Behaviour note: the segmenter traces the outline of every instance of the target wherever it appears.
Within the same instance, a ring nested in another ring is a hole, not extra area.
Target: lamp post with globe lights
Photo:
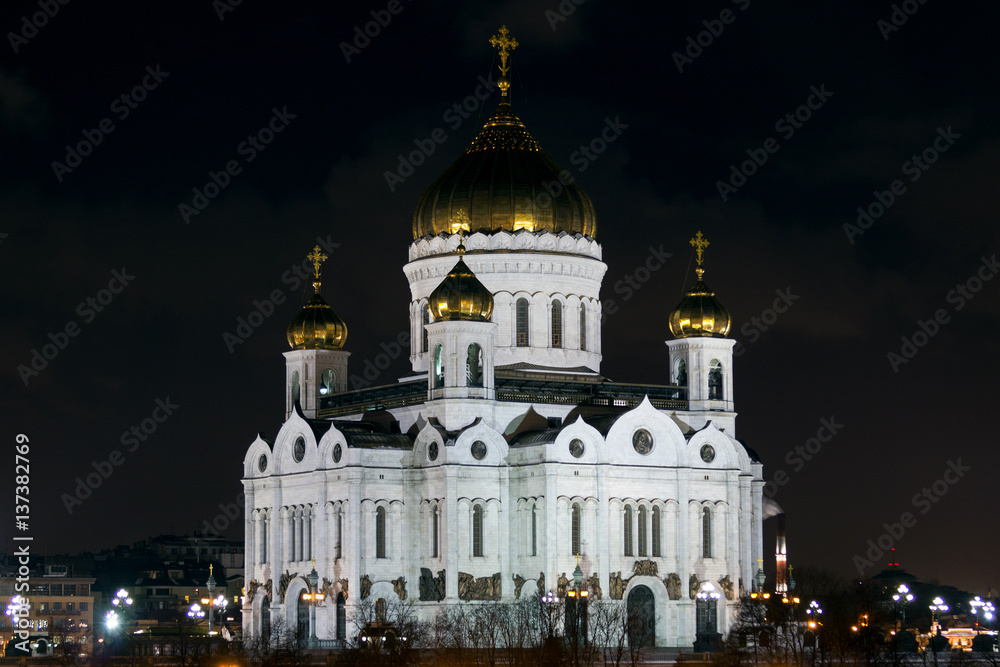
[[[191,618],[195,626],[197,626],[201,619],[205,617],[205,612],[199,603],[196,602],[191,605],[187,614],[188,617]]]
[[[319,575],[315,568],[315,558],[313,561],[313,567],[307,578],[310,590],[301,596],[309,604],[309,633],[308,644],[309,648],[316,648],[318,645],[318,639],[316,633],[316,605],[320,603],[325,599],[325,595],[317,590],[317,586],[319,581]]]
[[[949,607],[941,597],[935,597],[929,607],[931,611],[931,626],[930,628],[931,634],[940,634],[940,626],[936,618],[935,614],[939,612],[944,612],[949,610]]]
[[[119,589],[111,601],[111,607],[105,614],[105,634],[108,639],[117,643],[117,639],[124,634],[129,622],[129,617],[133,603],[133,600],[125,589]]]
[[[982,627],[986,624],[988,632],[992,625],[995,629],[995,622],[996,616],[994,604],[990,599],[983,601],[979,595],[969,602],[975,619],[975,624],[977,633],[973,640],[973,650],[980,652],[992,652],[996,651],[997,645],[997,639],[995,635],[988,633],[985,635],[981,634]]]
[[[907,652],[917,652],[917,645],[916,638],[910,633],[906,631],[906,616],[905,618],[906,605],[914,600],[914,595],[910,593],[909,588],[904,584],[900,584],[893,595],[894,606],[900,613],[901,621],[899,630],[895,631],[893,643],[897,650],[901,649]]]

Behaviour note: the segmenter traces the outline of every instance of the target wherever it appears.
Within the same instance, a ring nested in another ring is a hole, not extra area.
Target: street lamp
[[[318,643],[315,627],[316,625],[315,621],[316,615],[315,606],[325,599],[325,595],[317,590],[319,576],[315,568],[315,559],[313,559],[313,567],[307,578],[309,586],[309,591],[303,594],[303,598],[309,605],[309,638],[308,642],[310,648],[315,648]]]
[[[896,604],[901,610],[901,620],[900,631],[904,631],[906,627],[905,624],[905,605],[913,600],[914,596],[909,591],[908,587],[904,584],[900,584],[892,598]]]
[[[554,625],[552,614],[558,606],[560,602],[559,596],[550,589],[546,594],[541,597],[541,602],[544,606],[546,611],[548,622],[548,634],[550,639],[553,637]]]
[[[574,644],[579,643],[582,634],[583,643],[587,642],[588,624],[587,612],[588,592],[583,586],[583,573],[578,562],[573,573],[574,589],[567,591],[567,609],[567,627],[571,627]]]
[[[943,612],[949,610],[949,606],[945,604],[943,599],[940,597],[935,597],[929,607],[932,613],[932,621],[930,630],[932,634],[939,630],[939,625],[935,619],[935,612]]]
[[[201,618],[205,617],[205,613],[200,604],[196,602],[197,603],[192,604],[188,612],[187,611],[187,616],[192,619],[196,626]]]

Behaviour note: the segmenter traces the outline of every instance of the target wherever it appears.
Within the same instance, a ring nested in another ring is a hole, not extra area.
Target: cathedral
[[[673,339],[665,342],[671,376],[646,384],[615,383],[601,375],[601,284],[606,271],[593,203],[542,149],[511,108],[509,54],[518,45],[503,27],[490,41],[500,55],[499,105],[465,152],[426,190],[416,205],[405,273],[410,289],[409,313],[412,373],[392,384],[349,391],[347,326],[321,296],[321,251],[313,250],[315,293],[287,329],[285,420],[273,442],[257,437],[244,459],[246,570],[244,633],[258,637],[277,621],[287,628],[307,628],[326,647],[356,638],[353,614],[363,600],[378,608],[404,600],[426,621],[450,606],[511,602],[550,592],[562,598],[580,579],[591,600],[609,600],[641,615],[649,644],[690,648],[698,636],[726,634],[741,593],[751,591],[762,557],[762,464],[736,437],[731,315],[703,280],[706,241],[700,232],[691,240],[697,259],[695,284],[673,311],[662,313]]]

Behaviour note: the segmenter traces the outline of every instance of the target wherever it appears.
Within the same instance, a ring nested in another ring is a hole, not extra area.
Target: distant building
[[[18,580],[11,576],[0,579],[0,594],[6,608],[16,596],[21,595],[27,598],[27,628],[32,639],[33,653],[37,655],[45,655],[61,650],[80,652],[89,652],[92,647],[94,622],[94,598],[91,588],[95,581],[93,577],[67,577],[64,565],[47,567],[45,576],[33,576],[28,579],[28,592],[20,592],[16,586]],[[14,625],[16,621],[13,615],[3,614],[0,618],[0,633],[4,646],[14,637]],[[69,646],[60,647],[64,643]]]

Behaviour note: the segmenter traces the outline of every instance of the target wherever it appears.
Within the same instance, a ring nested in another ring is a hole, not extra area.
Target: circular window
[[[339,463],[342,457],[342,448],[339,443],[334,446],[333,452],[333,459],[335,463]]]
[[[481,440],[477,440],[472,444],[471,449],[472,456],[477,460],[481,460],[486,457],[487,451],[487,447],[485,443]]]
[[[259,458],[258,463],[258,468],[260,472],[265,472],[267,468],[267,463],[268,463],[266,455],[262,454]]]
[[[293,447],[293,457],[296,462],[301,462],[304,457],[305,451],[305,443],[304,438],[300,436],[296,440]]]
[[[714,448],[710,445],[706,444],[701,447],[700,451],[700,455],[703,461],[707,463],[711,463],[715,457],[715,452]]]
[[[428,456],[429,460],[434,461],[438,458],[438,445],[436,442],[432,442],[429,446],[428,451]]]
[[[653,439],[651,434],[645,429],[638,429],[633,436],[633,446],[636,452],[642,455],[646,455],[650,453],[653,447]]]
[[[579,458],[583,456],[585,449],[584,443],[579,439],[573,439],[569,445],[569,450],[571,454],[575,458]]]

